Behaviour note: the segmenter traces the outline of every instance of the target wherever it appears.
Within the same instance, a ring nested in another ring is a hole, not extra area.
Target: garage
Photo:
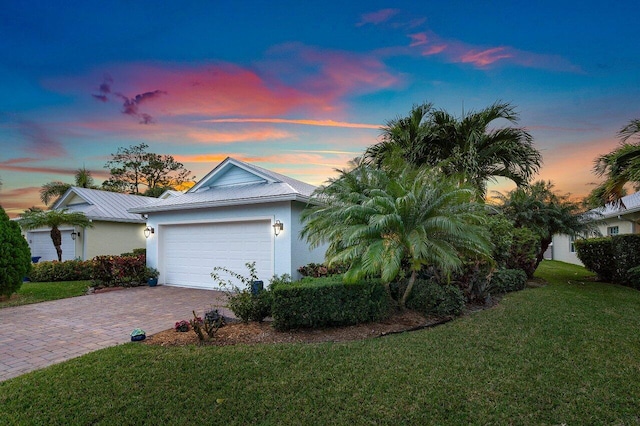
[[[31,256],[36,257],[41,257],[40,261],[47,261],[58,260],[57,254],[50,235],[50,230],[45,230],[41,231],[31,231],[27,232],[27,239],[31,252]],[[61,230],[62,242],[62,261],[75,259],[75,242],[72,240],[71,235],[72,229]]]
[[[244,276],[248,276],[248,271],[244,263],[256,261],[257,277],[266,284],[273,274],[273,230],[269,220],[252,220],[248,221],[220,222],[187,224],[161,225],[159,233],[160,241],[159,253],[160,257],[160,282],[169,285],[211,289],[218,287],[211,277],[214,267],[223,266]],[[219,275],[225,280],[232,277],[220,270]],[[241,284],[234,278],[235,285]]]

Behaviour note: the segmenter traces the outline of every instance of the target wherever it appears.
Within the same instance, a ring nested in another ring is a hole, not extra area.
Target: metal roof
[[[136,195],[119,193],[78,187],[71,187],[52,207],[52,209],[59,209],[66,208],[72,212],[83,212],[90,219],[103,221],[122,222],[145,223],[145,219],[138,214],[131,213],[127,210],[134,208],[143,206],[155,202],[155,198]],[[69,204],[73,199],[75,195],[84,200],[84,203],[77,203]]]
[[[636,212],[640,210],[640,192],[638,192],[622,197],[620,205],[612,204],[608,204],[603,207],[598,208],[594,210],[604,218],[613,217],[617,216]]]
[[[129,209],[133,213],[144,213],[160,211],[204,208],[262,203],[281,201],[295,201],[308,202],[316,187],[281,174],[228,157],[191,189],[187,193],[162,200],[158,200],[151,204]],[[215,174],[220,173],[226,168],[239,167],[248,172],[269,179],[263,182],[224,186],[203,186],[206,182],[210,181]]]

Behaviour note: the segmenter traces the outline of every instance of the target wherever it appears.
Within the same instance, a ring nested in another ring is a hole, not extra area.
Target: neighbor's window
[[[607,227],[607,235],[610,236],[618,235],[619,233],[619,227],[617,226],[610,226],[612,227]]]
[[[575,238],[574,236],[570,236],[570,240],[569,238],[570,244],[570,251],[571,253],[575,253]]]

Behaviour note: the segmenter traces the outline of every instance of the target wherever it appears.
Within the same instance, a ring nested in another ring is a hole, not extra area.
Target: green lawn
[[[35,283],[27,282],[23,283],[19,291],[13,295],[11,299],[4,301],[0,301],[0,308],[12,306],[16,306],[42,302],[46,301],[78,296],[85,294],[89,286],[91,286],[91,281],[70,281],[66,282],[41,282]]]
[[[496,308],[468,316],[432,329],[351,343],[329,344],[286,344],[257,346],[165,348],[128,344],[96,352],[77,359],[0,383],[0,424],[445,424],[533,424],[537,425],[640,424],[640,292],[620,286],[590,282],[584,269],[546,260],[538,273],[551,284],[507,295]]]

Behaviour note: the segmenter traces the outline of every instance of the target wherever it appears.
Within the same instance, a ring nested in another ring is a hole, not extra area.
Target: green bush
[[[505,266],[509,269],[520,269],[524,271],[528,277],[533,277],[537,264],[537,255],[540,248],[540,239],[531,229],[524,227],[522,228],[515,228],[513,232],[513,242],[510,250],[510,254]]]
[[[628,283],[629,286],[634,288],[640,290],[640,266],[636,266],[636,267],[631,268],[627,271],[627,275],[629,284]]]
[[[388,294],[383,284],[379,281],[363,281],[353,284],[343,284],[341,277],[328,277],[330,278],[307,279],[285,286],[278,286],[272,290],[273,294],[272,314],[274,327],[279,330],[284,330],[307,327],[315,328],[319,327],[349,325],[380,320],[388,316],[390,305]]]
[[[498,269],[493,274],[491,278],[491,286],[495,291],[503,293],[522,290],[526,287],[527,277],[526,273],[519,269]]]
[[[434,279],[425,280],[417,279],[407,302],[407,307],[423,313],[425,315],[448,316],[455,316],[460,315],[465,305],[465,298],[461,289],[454,285],[442,285]]]
[[[133,257],[129,256],[112,256],[106,255],[104,256],[96,256],[93,260],[94,265],[93,276],[94,285],[108,287],[122,286],[127,287],[146,285],[146,275],[147,269],[145,256],[141,255]]]
[[[501,213],[487,216],[487,226],[493,247],[492,256],[498,267],[506,267],[507,263],[509,260],[514,238],[514,232],[515,228],[512,222],[503,215]]]
[[[633,281],[628,273],[629,269],[640,266],[640,235],[636,234],[626,234],[622,235],[617,235],[611,238],[611,244],[614,258],[615,268],[613,275],[614,282],[629,286],[634,286]]]
[[[20,227],[17,222],[11,221],[1,206],[0,208],[0,295],[9,296],[20,289],[24,277],[28,276],[31,266],[31,256],[28,244],[21,233]]]
[[[330,276],[344,273],[348,270],[348,266],[344,264],[336,264],[329,266],[322,264],[312,263],[307,264],[298,268],[298,272],[305,277],[312,277],[317,278]]]
[[[577,239],[574,244],[577,256],[587,269],[597,274],[600,280],[605,281],[612,281],[616,270],[615,262],[613,252],[612,237],[604,237],[602,238]]]
[[[68,281],[91,280],[93,272],[93,261],[70,260],[61,262],[55,261],[50,261],[40,262],[34,265],[29,277],[32,282],[51,282]]]
[[[234,314],[238,318],[245,323],[252,321],[262,322],[265,318],[271,315],[272,305],[272,292],[267,290],[262,290],[254,295],[249,289],[244,289],[235,293],[228,292],[227,297],[228,301],[227,306]]]

